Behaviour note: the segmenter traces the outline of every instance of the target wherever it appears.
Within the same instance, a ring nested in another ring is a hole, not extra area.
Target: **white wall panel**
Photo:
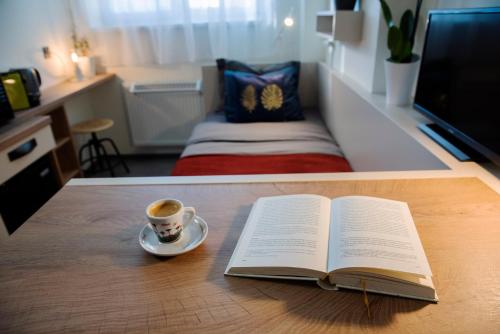
[[[323,63],[320,67],[320,103],[324,120],[355,171],[397,171],[420,170],[447,169],[446,165],[392,119],[368,102],[360,93],[371,94],[359,87],[355,90],[351,85],[347,85],[341,77],[328,69]],[[416,130],[416,121],[410,120],[410,125]],[[404,121],[406,115],[401,115]]]

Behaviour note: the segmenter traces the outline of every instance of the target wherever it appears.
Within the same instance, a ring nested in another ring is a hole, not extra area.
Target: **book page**
[[[260,198],[254,205],[228,267],[288,267],[309,269],[326,273],[326,268],[328,245],[331,201],[327,198],[315,195],[292,195]]]
[[[332,271],[344,268],[373,268],[411,273],[418,275],[432,275],[416,229],[408,207],[406,203],[378,198],[358,196],[336,198],[332,203],[332,225],[330,231],[330,240],[331,244],[328,261],[328,270]]]

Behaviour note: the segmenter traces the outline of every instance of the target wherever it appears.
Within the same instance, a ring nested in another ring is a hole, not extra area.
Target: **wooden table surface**
[[[41,91],[40,105],[24,110],[15,112],[16,119],[23,120],[32,117],[45,114],[49,111],[61,106],[70,98],[83,93],[112,79],[115,78],[115,74],[111,73],[105,73],[103,74],[98,74],[92,78],[79,81],[66,81]]]
[[[482,333],[500,333],[500,196],[475,178],[444,179],[312,182],[304,183],[133,186],[67,186],[0,247],[0,332],[139,332],[258,332],[299,332]],[[223,273],[241,232],[252,204],[258,197],[294,193],[313,193],[334,197],[353,194],[385,197],[408,202],[434,275],[433,279],[440,299],[438,304],[380,295],[370,294],[372,318],[368,318],[361,293],[350,291],[324,291],[313,283],[230,277],[225,277]],[[174,197],[195,208],[209,225],[209,233],[205,243],[192,252],[174,258],[158,258],[144,252],[138,242],[138,235],[145,222],[144,209],[149,202],[164,197]]]

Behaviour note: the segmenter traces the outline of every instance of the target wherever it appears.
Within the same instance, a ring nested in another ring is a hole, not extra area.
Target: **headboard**
[[[299,95],[303,109],[318,109],[318,63],[301,63],[300,77],[299,82]],[[204,107],[205,113],[213,112],[218,107],[219,93],[218,71],[217,68],[214,64],[213,66],[202,66],[202,72],[203,88],[202,88],[204,103]]]

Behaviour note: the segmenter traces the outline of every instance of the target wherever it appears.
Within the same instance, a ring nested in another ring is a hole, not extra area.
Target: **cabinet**
[[[51,153],[51,160],[60,185],[62,186],[74,177],[81,176],[81,172],[77,155],[66,113],[63,106],[57,108],[48,112],[47,114],[52,120],[51,126],[55,141],[55,148]]]
[[[58,107],[41,116],[36,116],[26,120],[16,119],[0,129],[0,213],[7,232],[11,234],[73,177],[81,175],[79,164],[64,107]]]
[[[26,122],[12,122],[5,126],[0,128],[0,184],[5,182],[27,167],[35,161],[44,155],[51,152],[55,147],[55,143],[50,124],[52,120],[47,116],[38,116]]]
[[[48,155],[44,155],[39,159],[0,186],[0,212],[8,233],[11,234],[59,190],[59,185]]]
[[[5,229],[1,228],[0,233],[7,235],[12,233],[61,188],[61,181],[58,177],[55,166],[52,160],[52,155],[56,148],[56,142],[54,138],[50,116],[37,116],[23,122],[13,121],[0,129],[0,208],[1,220],[5,225]]]
[[[338,11],[323,11],[317,13],[316,26],[316,31],[318,35],[324,38],[331,39],[338,41],[349,42],[356,42],[362,40],[363,16],[363,11],[356,11],[340,10]]]

